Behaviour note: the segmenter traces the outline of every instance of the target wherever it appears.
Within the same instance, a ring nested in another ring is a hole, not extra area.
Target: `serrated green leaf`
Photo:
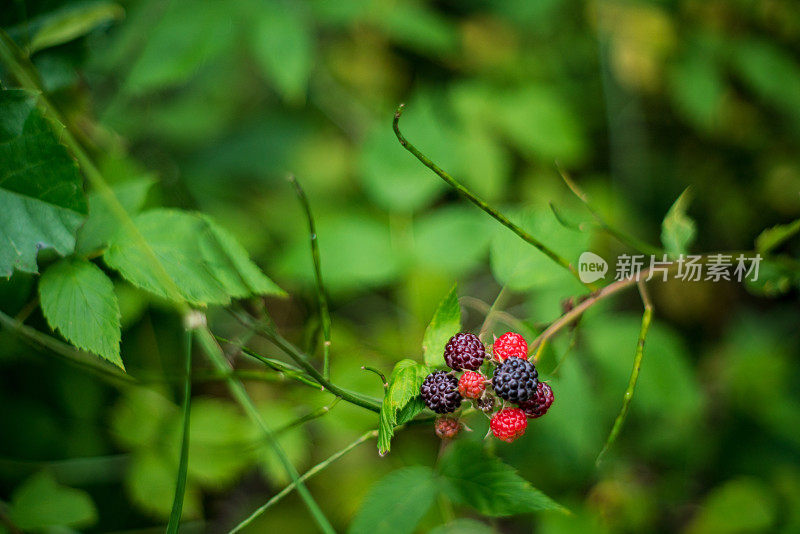
[[[398,411],[406,408],[414,398],[419,396],[419,389],[426,376],[431,372],[430,368],[413,360],[405,359],[397,363],[389,380],[389,385],[383,400],[379,417],[378,450],[381,456],[389,452],[395,426],[398,422]],[[415,403],[408,411],[403,413],[404,423],[408,420],[412,411],[420,405]]]
[[[303,100],[314,59],[314,39],[311,26],[292,3],[267,3],[260,6],[250,34],[252,50],[265,75],[273,83],[280,94],[287,100],[294,101]]]
[[[124,17],[124,9],[118,4],[111,2],[97,2],[68,7],[48,15],[33,35],[29,47],[32,53],[47,48],[65,43],[82,36],[101,25]]]
[[[688,252],[688,248],[694,240],[696,235],[696,227],[695,223],[686,213],[691,197],[691,193],[688,187],[677,199],[668,211],[662,223],[661,239],[665,252],[671,257],[675,257]]]
[[[76,251],[83,254],[92,252],[106,246],[108,242],[121,227],[121,223],[111,211],[106,201],[99,193],[93,192],[88,195],[89,216],[85,223],[78,232],[77,237]],[[134,215],[141,209],[150,188],[154,182],[148,177],[129,181],[115,185],[112,189],[117,199],[129,215]]]
[[[423,466],[412,466],[397,470],[387,475],[372,487],[355,517],[348,532],[352,534],[409,534],[415,531],[416,526],[434,502],[439,489],[438,479],[430,468]]]
[[[756,239],[755,243],[757,252],[765,254],[771,252],[800,231],[800,218],[790,223],[782,225],[777,225],[762,231]]]
[[[401,425],[410,421],[420,413],[425,410],[426,406],[421,396],[419,395],[413,398],[401,409],[397,412],[396,419],[396,424]]]
[[[426,366],[437,367],[445,365],[443,355],[445,346],[451,337],[460,331],[461,325],[461,309],[458,301],[457,284],[454,285],[438,306],[431,321],[425,331],[422,347]]]
[[[101,269],[86,260],[72,259],[64,259],[46,269],[39,282],[39,292],[42,311],[51,327],[59,332],[75,346],[97,354],[124,369],[120,354],[121,327],[120,322],[120,313],[112,282]]]
[[[497,458],[487,455],[480,443],[461,441],[453,444],[450,450],[442,459],[440,466],[440,473],[445,479],[445,491],[454,501],[474,508],[482,514],[497,517],[548,510],[566,511],[563,507],[535,488],[528,482],[518,475],[514,469]]]
[[[184,298],[194,304],[226,304],[233,298],[240,298],[256,294],[285,295],[283,291],[268,278],[251,262],[246,252],[231,235],[206,216],[166,209],[157,209],[145,212],[135,217],[134,223]],[[104,256],[105,263],[117,270],[129,281],[135,285],[163,297],[169,298],[168,290],[160,280],[157,270],[147,253],[127,231],[120,231],[112,240]]]
[[[36,108],[35,96],[23,90],[2,90],[0,94],[0,276],[9,277],[14,270],[37,273],[37,252],[43,248],[53,248],[61,257],[70,254],[75,248],[75,233],[85,218],[87,206],[77,165],[57,139],[50,126]]]
[[[53,527],[83,527],[92,525],[96,521],[97,512],[90,496],[84,491],[59,485],[51,474],[45,471],[34,475],[29,478],[18,488],[13,492],[9,516],[14,525],[24,531],[40,530]]]

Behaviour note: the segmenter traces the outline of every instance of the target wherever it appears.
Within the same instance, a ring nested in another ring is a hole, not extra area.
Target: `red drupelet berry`
[[[527,427],[527,419],[523,410],[518,408],[506,408],[499,411],[491,418],[490,427],[493,435],[499,439],[510,443],[523,435]]]
[[[457,419],[450,417],[441,417],[435,421],[435,434],[442,439],[451,439],[457,435],[461,428],[461,424]]]
[[[493,346],[493,353],[495,357],[502,362],[511,357],[515,357],[527,359],[528,346],[524,338],[519,334],[511,332],[507,332],[496,339]]]
[[[458,390],[463,397],[473,399],[477,399],[481,397],[486,388],[485,384],[486,378],[478,372],[472,371],[465,371],[459,379]]]

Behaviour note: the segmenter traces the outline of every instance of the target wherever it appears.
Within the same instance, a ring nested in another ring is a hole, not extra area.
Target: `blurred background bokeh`
[[[512,214],[537,236],[573,260],[585,249],[611,260],[629,250],[601,232],[570,230],[555,218],[550,204],[575,225],[592,219],[559,178],[556,163],[569,171],[609,222],[657,245],[663,215],[686,186],[693,186],[690,214],[698,223],[697,251],[750,250],[761,229],[800,217],[800,7],[795,0],[664,0],[660,1],[484,0],[441,1],[341,0],[293,1],[137,0],[115,3],[3,0],[0,23],[22,47],[51,14],[95,5],[99,22],[87,35],[32,54],[47,91],[77,129],[111,182],[146,176],[154,181],[146,203],[206,211],[237,236],[258,264],[293,297],[267,301],[281,331],[301,346],[313,349],[319,333],[306,221],[286,177],[292,171],[304,185],[317,219],[323,269],[333,315],[333,381],[379,398],[381,381],[359,368],[366,364],[390,372],[396,360],[420,357],[422,334],[439,300],[458,281],[468,329],[480,328],[487,308],[503,290],[493,330],[497,335],[513,327],[531,339],[581,287],[542,256],[451,191],[396,143],[390,124],[397,103],[408,104],[401,127],[415,145],[486,200]],[[641,303],[633,292],[593,309],[576,330],[574,347],[552,382],[557,400],[548,416],[532,423],[525,438],[494,449],[536,487],[575,511],[483,521],[498,533],[684,532],[689,533],[800,532],[800,390],[797,279],[774,265],[762,272],[766,283],[748,289],[737,283],[651,284],[656,312],[630,417],[616,445],[598,469],[594,462],[621,404],[638,334]],[[129,372],[152,387],[118,388],[23,343],[5,329],[0,335],[0,501],[28,498],[69,499],[54,481],[92,498],[75,529],[90,532],[161,531],[171,507],[180,431],[179,386],[166,378],[180,375],[180,322],[163,303],[120,283],[117,288],[123,315],[123,358]],[[220,383],[198,379],[194,385],[186,531],[221,531],[234,525],[288,482]],[[336,528],[345,529],[372,483],[399,466],[434,463],[439,444],[428,425],[399,432],[390,454],[381,459],[369,441],[308,483]],[[282,441],[301,472],[377,425],[377,415],[341,402],[328,415],[282,434]],[[331,396],[295,385],[250,381],[247,387],[274,427],[330,402]],[[314,526],[299,498],[292,496],[253,525],[249,532],[313,532]],[[0,284],[2,311],[27,316],[36,293],[34,276],[18,274]],[[211,309],[213,330],[233,339],[245,333],[227,314]],[[565,334],[545,353],[541,368],[547,376],[572,340]],[[419,527],[425,533],[443,522],[435,506]],[[484,436],[487,422],[476,416],[473,440]],[[26,322],[49,333],[38,310]],[[272,347],[254,338],[251,346],[271,355]],[[782,250],[797,259],[800,247],[795,241]],[[198,357],[197,376],[210,365]],[[254,365],[238,356],[240,369]]]

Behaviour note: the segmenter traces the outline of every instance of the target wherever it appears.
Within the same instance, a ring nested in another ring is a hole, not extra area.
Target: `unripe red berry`
[[[519,334],[511,332],[507,332],[496,339],[493,346],[493,354],[498,360],[503,361],[510,357],[515,357],[527,359],[528,346],[524,338]]]
[[[486,388],[485,384],[486,378],[478,372],[472,371],[465,371],[459,379],[458,390],[463,397],[474,399],[477,399],[481,397]]]
[[[506,408],[497,412],[491,419],[490,426],[493,435],[499,439],[510,443],[523,435],[527,427],[527,418],[523,410],[518,408]]]
[[[442,439],[451,439],[457,435],[461,428],[461,424],[457,419],[450,417],[443,417],[436,420],[435,425],[435,434]]]

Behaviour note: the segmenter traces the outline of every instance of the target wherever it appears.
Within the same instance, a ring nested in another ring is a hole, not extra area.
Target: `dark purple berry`
[[[437,413],[449,413],[455,411],[461,404],[462,398],[458,391],[458,379],[440,370],[432,373],[425,378],[420,388],[421,396],[427,407]]]
[[[554,395],[551,387],[547,384],[543,382],[539,382],[534,395],[532,398],[519,404],[520,408],[522,408],[528,418],[537,418],[544,415],[552,404],[554,400]]]
[[[456,371],[465,370],[477,371],[481,367],[486,355],[484,345],[476,335],[471,333],[458,333],[449,340],[444,351],[444,358],[447,366]]]
[[[492,381],[492,385],[497,395],[503,399],[515,403],[520,403],[531,399],[535,394],[538,384],[538,372],[533,364],[526,359],[518,358],[509,358],[496,368]]]

